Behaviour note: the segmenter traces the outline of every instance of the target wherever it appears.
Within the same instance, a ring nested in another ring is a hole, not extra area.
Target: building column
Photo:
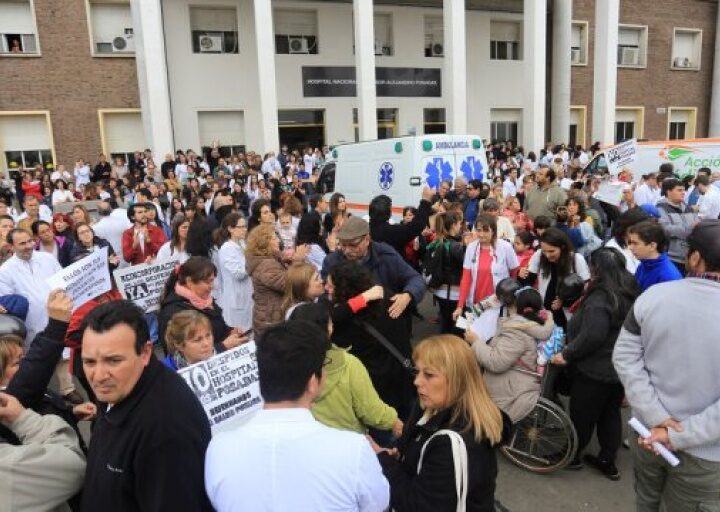
[[[603,2],[596,2],[596,9],[595,16],[596,22],[594,48],[594,83],[592,117],[592,142],[598,141],[602,144],[613,144],[615,139],[615,131],[614,127],[615,119],[617,83],[617,57],[619,10],[619,0],[607,0]]]
[[[272,151],[277,153],[280,147],[279,138],[277,91],[276,84],[274,27],[272,13],[272,5],[270,0],[254,0],[254,21],[257,55],[257,79],[259,90],[260,124],[258,128],[260,132],[261,148],[262,153]]]
[[[445,93],[448,99],[447,123],[448,133],[453,134],[467,134],[467,84],[466,61],[466,25],[465,0],[444,0],[443,4],[444,44],[444,74],[446,86]]]
[[[712,93],[708,137],[720,137],[720,5],[718,5],[718,10],[716,24],[716,31],[715,48],[712,87]]]
[[[544,147],[545,141],[546,74],[546,42],[547,20],[547,6],[545,0],[524,0],[523,30],[524,80],[524,96],[522,134],[523,145],[526,152],[533,151],[537,152]]]
[[[131,0],[131,13],[134,30],[135,56],[137,68],[138,86],[146,146],[151,149],[156,159],[161,160],[166,153],[174,154],[175,150],[165,47],[161,0]]]
[[[360,141],[373,140],[377,139],[377,108],[376,87],[374,23],[373,0],[353,0],[354,39],[356,76],[356,85],[358,101],[358,132]]]
[[[572,0],[553,0],[553,26],[552,49],[552,78],[551,101],[551,139],[553,143],[567,143],[569,138],[571,95],[571,44],[572,22]]]

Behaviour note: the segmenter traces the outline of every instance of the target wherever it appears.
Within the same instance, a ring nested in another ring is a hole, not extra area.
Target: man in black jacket
[[[211,436],[208,420],[200,404],[186,383],[154,357],[143,312],[129,301],[113,301],[96,307],[82,322],[82,361],[85,374],[98,399],[105,404],[95,426],[88,455],[82,509],[86,511],[199,511],[212,510],[204,488],[203,472],[205,452]]]
[[[94,167],[92,175],[92,180],[97,183],[104,182],[108,181],[111,176],[111,165],[107,160],[105,154],[100,154],[98,163]]]
[[[392,215],[392,199],[385,195],[380,195],[373,198],[369,206],[370,234],[373,241],[386,243],[393,247],[400,255],[404,255],[404,247],[412,240],[421,234],[428,224],[428,219],[432,212],[431,201],[434,195],[434,190],[426,186],[422,193],[422,198],[419,204],[417,213],[412,221],[406,224],[392,224],[388,222]]]

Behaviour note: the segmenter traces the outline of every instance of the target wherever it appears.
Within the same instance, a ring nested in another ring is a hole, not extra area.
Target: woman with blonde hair
[[[491,399],[473,353],[464,341],[454,335],[440,335],[427,338],[415,347],[413,357],[417,374],[414,382],[418,393],[420,409],[416,409],[405,424],[405,429],[396,448],[388,449],[373,445],[391,488],[391,508],[397,512],[416,510],[421,502],[423,510],[490,512],[496,510],[494,497],[497,463],[495,448],[508,434],[510,422]],[[455,483],[461,480],[464,484],[461,490]]]
[[[302,262],[290,266],[287,272],[284,298],[282,308],[284,312],[284,319],[288,320],[297,306],[304,303],[314,303],[318,298],[324,294],[324,284],[320,275],[315,266],[308,263]]]
[[[176,371],[196,363],[206,360],[216,354],[210,320],[203,314],[195,310],[184,310],[173,315],[168,324],[165,331],[165,340],[168,353],[163,362],[167,367]]]

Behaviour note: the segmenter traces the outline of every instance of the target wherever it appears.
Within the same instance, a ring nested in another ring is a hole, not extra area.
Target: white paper
[[[189,366],[178,371],[201,403],[209,419],[213,434],[225,430],[229,430],[243,422],[246,416],[261,408],[263,403],[259,387],[259,379],[256,358],[256,347],[254,342],[248,342],[238,347],[216,355],[205,361]]]
[[[622,199],[622,190],[626,183],[619,181],[612,181],[605,179],[600,182],[597,192],[595,192],[594,197],[600,201],[608,203],[618,207]]]
[[[457,318],[456,324],[455,324],[457,328],[463,330],[467,330],[469,326],[468,320],[463,316],[462,315]]]
[[[165,284],[179,261],[174,259],[151,264],[142,264],[115,270],[113,274],[119,291],[125,299],[130,300],[146,312],[159,310],[160,300]]]
[[[653,442],[652,446],[671,466],[675,467],[680,464],[680,460],[669,450],[665,446],[658,442]],[[649,430],[636,418],[632,417],[628,423],[642,438],[648,438],[651,434]]]
[[[471,331],[479,336],[483,342],[489,341],[496,333],[500,312],[500,308],[494,308],[484,310],[481,315],[475,318],[470,327]]]
[[[605,154],[609,173],[614,176],[615,176],[626,166],[634,161],[638,152],[637,141],[636,139],[632,139],[606,149]]]
[[[61,270],[46,280],[51,289],[62,289],[73,299],[74,310],[89,300],[111,290],[111,282],[108,263],[108,249],[105,247],[93,252],[89,255]]]

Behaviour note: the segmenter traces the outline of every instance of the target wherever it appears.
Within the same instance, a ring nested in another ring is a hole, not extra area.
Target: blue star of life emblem
[[[394,169],[392,164],[388,162],[384,162],[379,168],[378,179],[379,185],[382,190],[386,190],[390,189],[393,184],[394,180]]]

